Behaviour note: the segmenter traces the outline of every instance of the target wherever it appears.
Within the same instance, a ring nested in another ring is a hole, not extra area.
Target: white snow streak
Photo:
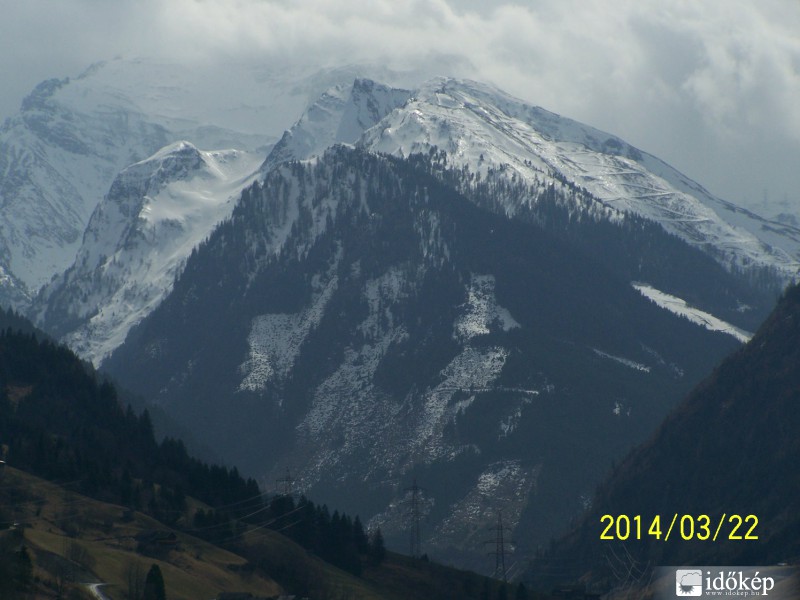
[[[741,342],[746,343],[752,338],[753,334],[724,321],[706,312],[688,305],[685,300],[658,290],[646,284],[633,282],[632,286],[644,296],[663,308],[711,331],[718,331],[732,336]]]
[[[415,448],[424,450],[424,460],[429,461],[439,457],[443,452],[442,437],[444,426],[455,417],[458,411],[467,407],[475,397],[470,397],[464,401],[451,405],[452,398],[457,391],[472,393],[490,390],[490,384],[500,375],[509,353],[507,349],[497,346],[484,349],[477,349],[468,346],[442,370],[443,381],[425,395],[423,408],[413,436]]]
[[[322,287],[311,306],[301,312],[288,314],[284,313],[258,315],[253,319],[248,340],[250,349],[248,360],[240,366],[240,371],[245,375],[238,389],[242,391],[251,391],[256,392],[264,389],[268,381],[275,379],[280,380],[287,377],[300,351],[300,348],[310,331],[318,325],[324,313],[324,309],[337,287],[338,278],[334,276]]]
[[[651,367],[626,358],[609,354],[593,347],[593,351],[599,356],[612,360],[632,369],[648,373],[651,371]]]
[[[503,524],[511,531],[519,522],[521,514],[537,478],[541,466],[526,469],[517,459],[491,464],[480,474],[473,488],[461,499],[450,507],[449,514],[436,529],[430,543],[444,547],[448,545],[482,547],[486,536],[486,531],[496,523],[498,510],[502,512]]]

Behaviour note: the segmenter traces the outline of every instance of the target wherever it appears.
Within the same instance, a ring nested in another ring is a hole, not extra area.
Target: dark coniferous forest
[[[97,498],[146,510],[163,517],[167,512],[181,510],[186,493],[213,505],[228,504],[259,495],[255,480],[242,478],[236,469],[209,465],[189,457],[182,442],[168,438],[159,443],[155,438],[149,412],[135,414],[132,407],[121,407],[114,385],[84,364],[69,350],[46,339],[28,327],[28,334],[17,326],[20,318],[6,314],[2,317],[8,323],[0,334],[0,436],[8,450],[9,463],[49,479],[73,483],[75,490]]]
[[[363,561],[379,563],[385,554],[380,533],[369,538],[360,519],[313,503],[304,497],[278,496],[270,499],[263,495],[255,481],[241,476],[237,469],[207,464],[189,456],[182,442],[169,437],[158,443],[147,411],[137,415],[130,406],[122,408],[113,384],[96,373],[69,350],[50,341],[18,315],[3,311],[0,315],[0,438],[7,463],[82,494],[143,512],[184,531],[223,545],[234,545],[241,534],[253,527],[278,530],[330,563],[358,575]],[[25,555],[17,553],[9,564],[14,576],[24,578]],[[187,495],[212,507],[187,513]]]

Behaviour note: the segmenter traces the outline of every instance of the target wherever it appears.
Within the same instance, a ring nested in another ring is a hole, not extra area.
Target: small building
[[[136,536],[137,548],[137,552],[144,553],[158,551],[168,551],[178,545],[178,539],[175,532],[164,530],[147,530]]]

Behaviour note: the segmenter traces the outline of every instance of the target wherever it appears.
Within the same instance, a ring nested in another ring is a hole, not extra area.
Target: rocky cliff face
[[[199,150],[188,142],[178,142],[161,150],[153,156],[123,170],[114,181],[108,193],[92,214],[74,265],[48,285],[36,299],[34,309],[42,326],[58,336],[82,356],[98,364],[115,348],[123,342],[129,329],[152,311],[169,292],[184,263],[191,253],[231,211],[242,190],[256,178],[260,159],[259,155],[233,150],[209,152]]]

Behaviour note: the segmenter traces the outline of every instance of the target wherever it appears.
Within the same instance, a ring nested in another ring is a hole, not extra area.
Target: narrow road
[[[100,588],[108,584],[104,583],[93,583],[89,584],[85,584],[89,591],[96,600],[110,600],[102,591]]]

